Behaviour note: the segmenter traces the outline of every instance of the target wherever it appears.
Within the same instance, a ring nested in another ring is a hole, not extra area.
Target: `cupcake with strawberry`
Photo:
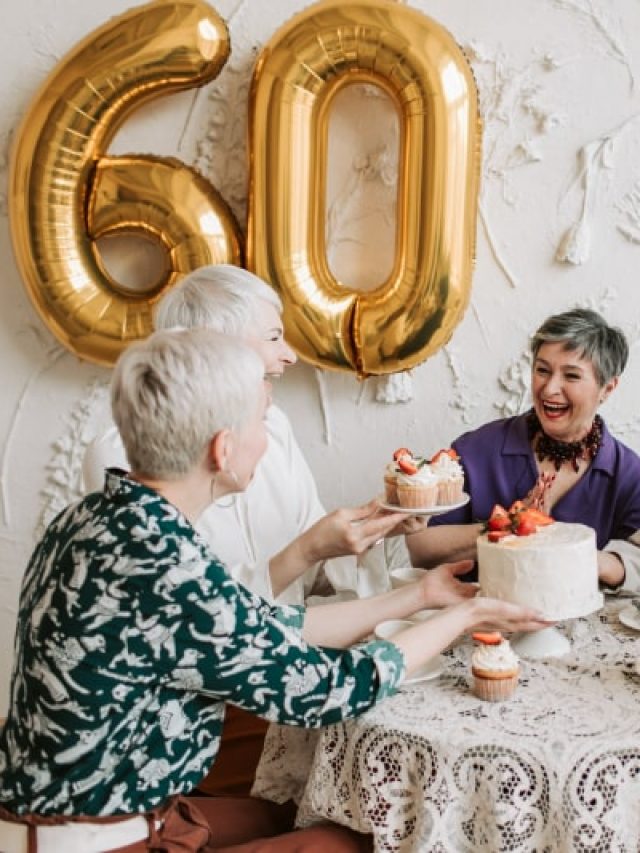
[[[471,665],[473,680],[473,692],[477,697],[486,701],[496,702],[505,701],[513,695],[518,682],[520,669],[518,657],[513,651],[509,643],[500,632],[478,632],[471,635],[476,644],[471,660]]]
[[[396,487],[399,505],[404,508],[410,508],[421,509],[436,506],[438,501],[438,479],[425,459],[414,459],[410,461],[405,459],[399,459],[398,464],[400,471],[396,478]]]
[[[438,495],[437,504],[447,506],[459,503],[463,496],[464,472],[459,460],[460,458],[453,448],[439,450],[430,461],[431,469],[438,479]]]
[[[398,503],[397,481],[398,475],[404,471],[400,466],[401,460],[403,465],[412,469],[415,465],[414,456],[411,450],[405,447],[401,447],[396,450],[393,455],[393,461],[389,463],[386,467],[384,475],[385,499],[387,503],[394,504]]]

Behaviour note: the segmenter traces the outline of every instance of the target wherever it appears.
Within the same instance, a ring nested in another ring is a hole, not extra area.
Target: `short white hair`
[[[267,302],[282,314],[282,302],[274,289],[256,275],[242,268],[226,264],[203,266],[188,274],[167,292],[159,301],[154,311],[154,325],[156,329],[206,327],[226,335],[245,337],[254,332],[261,302]]]
[[[136,473],[158,479],[175,480],[186,474],[201,462],[212,438],[223,429],[240,429],[255,415],[264,374],[264,363],[253,350],[241,341],[201,328],[157,332],[127,348],[117,362],[111,382],[111,398],[113,417],[120,433],[131,469]]]

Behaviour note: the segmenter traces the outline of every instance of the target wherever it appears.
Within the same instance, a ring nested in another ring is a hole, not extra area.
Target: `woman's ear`
[[[210,469],[215,472],[220,472],[225,471],[228,467],[228,461],[233,448],[233,441],[231,433],[229,429],[224,429],[214,435],[209,444],[208,448],[207,459]]]
[[[600,397],[600,402],[603,403],[614,389],[617,387],[619,381],[619,377],[614,377],[610,380],[603,386]]]

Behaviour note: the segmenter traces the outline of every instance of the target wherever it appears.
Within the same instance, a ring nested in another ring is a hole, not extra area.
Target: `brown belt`
[[[210,832],[206,819],[187,798],[175,797],[163,806],[144,815],[120,817],[70,817],[66,816],[44,817],[36,815],[15,816],[0,806],[0,852],[5,853],[70,853],[76,850],[86,853],[93,849],[101,853],[126,847],[130,852],[150,850],[161,844],[165,853],[182,853],[201,850],[209,842]],[[101,847],[93,848],[89,846],[95,838],[97,827],[101,830]],[[82,839],[86,847],[72,847],[73,839]],[[117,846],[105,847],[110,834]],[[50,846],[53,838],[57,846]],[[9,849],[10,843],[16,846]]]

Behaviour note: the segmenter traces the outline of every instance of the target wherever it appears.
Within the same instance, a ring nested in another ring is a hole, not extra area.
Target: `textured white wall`
[[[413,0],[412,4],[448,27],[470,57],[479,87],[485,128],[483,174],[476,271],[470,307],[447,347],[414,371],[408,384],[413,399],[403,404],[375,402],[394,389],[379,379],[360,384],[351,375],[318,372],[304,364],[291,369],[275,393],[290,415],[328,506],[364,500],[379,490],[381,469],[392,449],[402,443],[429,454],[468,428],[526,406],[527,336],[547,314],[579,304],[594,306],[628,333],[632,346],[631,361],[620,388],[607,404],[604,415],[620,438],[640,451],[640,425],[634,395],[640,373],[637,265],[640,259],[640,41],[640,4],[634,0]],[[41,80],[75,43],[110,17],[136,5],[132,0],[22,0],[5,9],[0,34],[0,247],[2,306],[0,325],[0,712],[6,706],[16,605],[22,572],[43,522],[78,493],[81,452],[106,416],[106,386],[110,372],[79,361],[59,346],[31,308],[14,264],[7,223],[7,162],[12,133]],[[246,192],[245,130],[248,81],[257,50],[287,18],[310,4],[303,0],[217,0],[213,4],[230,25],[232,58],[218,79],[200,92],[170,97],[140,111],[120,133],[112,150],[171,154],[197,166],[217,186],[244,224]],[[378,98],[375,123],[366,118],[371,92],[361,91],[335,121],[331,172],[332,264],[349,281],[366,285],[385,262],[397,142],[393,114]]]

